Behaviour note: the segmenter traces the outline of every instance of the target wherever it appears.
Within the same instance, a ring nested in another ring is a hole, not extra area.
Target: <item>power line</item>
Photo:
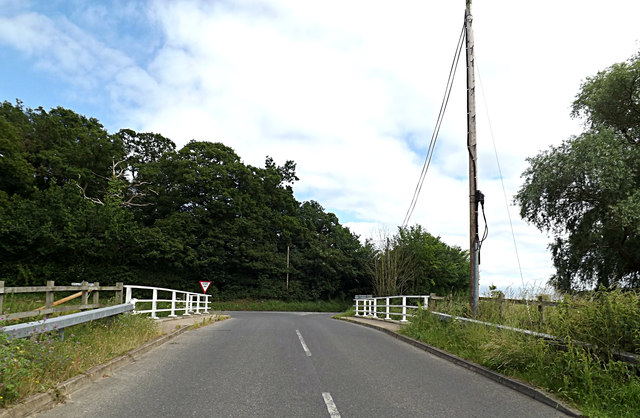
[[[517,243],[512,220],[509,208],[508,200],[502,172],[492,127],[491,120],[489,116],[489,113],[483,85],[479,67],[477,63],[477,56],[476,58],[476,68],[478,72],[478,76],[480,83],[481,91],[490,134],[492,140],[497,166],[502,188],[505,204],[512,236],[516,257],[523,290],[524,288],[524,279],[519,254]],[[529,308],[527,301],[527,312]],[[485,219],[485,226],[486,224],[486,217]],[[529,312],[530,320],[531,316]]]
[[[402,223],[403,227],[407,225],[413,213],[427,173],[430,166],[430,164],[435,148],[439,132],[444,116],[450,96],[457,67],[464,42],[465,27],[463,25],[455,52],[445,90],[445,92],[437,119],[420,175],[410,204]]]

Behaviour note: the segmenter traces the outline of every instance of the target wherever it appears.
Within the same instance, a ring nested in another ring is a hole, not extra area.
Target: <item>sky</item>
[[[298,201],[315,200],[362,238],[377,240],[396,231],[409,207],[433,131],[464,18],[465,0],[424,1],[328,0],[210,0],[170,1],[0,0],[0,100],[24,102],[25,107],[64,107],[99,120],[112,134],[122,128],[163,134],[181,147],[191,140],[221,142],[233,148],[246,164],[262,167],[268,155],[281,165],[293,159],[300,179],[293,187]],[[521,174],[528,166],[526,159],[583,132],[583,121],[570,118],[571,104],[585,79],[617,62],[625,61],[640,50],[640,3],[636,0],[540,0],[532,3],[509,0],[474,1],[472,7],[476,62],[478,149],[478,188],[485,194],[488,237],[481,248],[480,293],[490,285],[517,295],[542,289],[554,271],[547,246],[551,237],[522,221],[512,198],[522,184]],[[468,156],[466,148],[466,110],[465,57],[460,62],[431,165],[409,224],[419,224],[446,243],[468,249]]]

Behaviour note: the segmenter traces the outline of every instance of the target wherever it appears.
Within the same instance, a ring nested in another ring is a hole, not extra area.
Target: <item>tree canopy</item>
[[[49,279],[61,284],[85,280],[107,284],[118,282],[199,291],[199,280],[213,281],[209,291],[219,298],[274,298],[304,300],[315,299],[350,298],[355,294],[372,293],[372,274],[388,252],[376,250],[370,242],[363,243],[331,213],[326,212],[318,201],[297,202],[293,194],[293,185],[297,180],[295,162],[287,161],[281,166],[267,156],[263,168],[245,164],[232,148],[219,142],[191,141],[178,150],[174,142],[158,133],[138,132],[126,128],[110,135],[99,121],[60,107],[49,110],[24,108],[20,100],[14,105],[4,101],[0,106],[0,279],[10,286],[40,284]],[[404,261],[396,286],[385,288],[389,292],[445,292],[462,287],[468,277],[468,254],[457,248],[450,248],[418,226],[400,229],[392,241],[393,255]]]
[[[524,183],[515,197],[522,217],[553,236],[550,247],[556,272],[550,282],[559,289],[568,290],[597,286],[630,288],[640,286],[640,54],[625,62],[616,64],[585,80],[573,104],[572,116],[585,118],[585,132],[528,160],[529,166],[523,174]]]
[[[198,291],[198,280],[212,280],[212,292],[220,297],[286,298],[305,299],[345,297],[369,291],[370,283],[366,268],[368,254],[357,237],[315,202],[298,202],[293,195],[292,185],[297,180],[294,163],[290,160],[279,166],[268,156],[263,167],[254,167],[243,163],[233,149],[221,143],[191,141],[179,150],[170,139],[155,133],[139,133],[127,128],[110,135],[96,119],[83,117],[68,109],[25,109],[19,101],[14,105],[4,101],[0,107],[0,279],[11,285],[27,285],[53,279],[60,283],[85,280],[106,284],[118,281]],[[287,246],[291,255],[289,289],[285,283]]]
[[[379,296],[394,294],[413,294],[417,295],[435,293],[440,295],[447,294],[468,289],[470,270],[468,251],[463,250],[458,247],[446,245],[439,237],[433,236],[419,225],[400,227],[392,237],[387,237],[379,248],[374,250],[374,256],[372,274],[374,278],[374,292]]]

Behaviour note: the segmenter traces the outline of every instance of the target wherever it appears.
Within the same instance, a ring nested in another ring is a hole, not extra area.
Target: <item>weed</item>
[[[612,359],[611,351],[630,348],[638,352],[638,338],[640,326],[638,298],[637,294],[614,291],[607,293],[597,292],[587,298],[578,299],[566,297],[558,307],[548,311],[548,323],[544,325],[546,332],[563,337],[564,344],[542,340],[525,335],[475,324],[466,325],[459,321],[443,321],[428,312],[421,312],[401,331],[411,337],[428,343],[506,375],[521,379],[543,388],[578,406],[588,416],[636,417],[640,408],[640,375],[634,366]],[[525,305],[505,305],[501,318],[491,301],[480,314],[482,320],[494,319],[510,325],[519,324],[538,324],[535,309],[530,319]],[[449,297],[438,305],[437,311],[461,312],[468,301]],[[585,345],[576,341],[586,342],[592,345]]]
[[[68,336],[64,341],[60,341],[55,330],[47,329],[46,325],[38,332],[34,332],[29,338],[19,339],[9,339],[5,334],[0,332],[0,406],[6,406],[17,402],[29,395],[45,391],[55,386],[56,384],[137,347],[159,335],[157,326],[151,319],[138,315],[120,315],[109,320],[94,321],[65,329]]]

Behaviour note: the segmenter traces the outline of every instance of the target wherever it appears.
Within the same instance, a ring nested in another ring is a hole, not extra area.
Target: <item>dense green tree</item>
[[[411,260],[414,271],[406,273],[411,275],[411,279],[407,285],[410,292],[416,294],[428,294],[432,292],[442,295],[466,289],[469,282],[469,253],[456,246],[449,246],[438,237],[433,236],[419,225],[400,228],[394,239],[394,246],[406,259]]]
[[[524,183],[515,198],[523,218],[554,237],[550,247],[556,272],[550,282],[559,289],[567,290],[598,286],[640,287],[640,55],[626,62],[617,64],[586,80],[574,103],[573,115],[584,117],[588,131],[529,159],[529,168],[523,173]]]
[[[617,63],[593,76],[588,78],[581,86],[581,90],[574,101],[572,115],[576,117],[582,117],[590,128],[597,131],[601,128],[608,128],[619,134],[631,144],[640,145],[640,52],[626,62]]]
[[[354,293],[367,292],[370,285],[365,269],[372,251],[317,202],[299,202],[294,198],[292,186],[297,179],[293,161],[287,161],[281,167],[268,157],[263,168],[246,165],[231,148],[220,143],[192,141],[178,150],[171,140],[155,133],[139,133],[126,128],[111,136],[96,119],[84,117],[68,109],[25,109],[19,101],[14,105],[4,102],[0,109],[0,279],[10,284],[31,284],[54,278],[59,283],[84,280],[111,283],[115,281],[199,291],[198,280],[213,280],[212,290],[219,297],[288,298],[292,299],[349,298]],[[288,248],[291,254],[289,289],[286,284]]]
[[[27,109],[26,114],[29,118],[32,128],[25,138],[29,160],[35,170],[35,181],[38,188],[43,189],[52,184],[63,185],[71,182],[81,189],[87,197],[103,196],[113,170],[114,163],[124,158],[124,150],[121,142],[116,137],[109,135],[102,125],[94,118],[87,118],[67,109],[57,107],[48,112],[41,108],[33,110]]]
[[[377,250],[373,260],[372,273],[374,280],[374,290],[377,295],[406,294],[425,294],[436,293],[441,295],[467,289],[469,279],[469,253],[457,247],[445,244],[441,239],[430,234],[419,225],[400,227],[393,237],[387,237]]]

